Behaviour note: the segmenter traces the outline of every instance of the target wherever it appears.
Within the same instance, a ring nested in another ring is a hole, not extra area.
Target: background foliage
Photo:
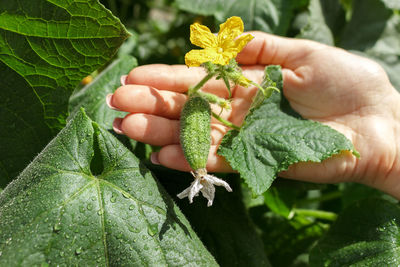
[[[208,209],[200,199],[190,206],[184,201],[176,201],[175,195],[186,187],[192,179],[190,175],[151,165],[148,160],[152,147],[115,135],[111,129],[112,118],[123,115],[105,107],[104,96],[119,87],[119,77],[138,65],[153,63],[183,64],[183,56],[192,47],[188,42],[190,24],[198,20],[217,32],[219,24],[231,15],[241,16],[247,30],[259,30],[284,36],[305,38],[337,46],[374,59],[385,68],[394,86],[400,91],[400,5],[398,0],[250,0],[243,1],[217,0],[138,0],[85,0],[22,0],[0,2],[0,183],[4,191],[0,193],[0,265],[120,265],[155,265],[290,266],[330,266],[399,264],[399,208],[396,200],[376,190],[357,184],[319,185],[276,179],[269,190],[264,192],[273,181],[273,175],[264,188],[261,180],[244,183],[236,174],[220,174],[234,186],[234,194],[218,189],[214,206]],[[84,86],[79,82],[90,73],[94,81]],[[250,128],[241,135],[252,137]],[[264,105],[272,105],[278,100],[273,98]],[[256,113],[250,120],[260,123]],[[276,109],[277,114],[283,114],[284,109]]]

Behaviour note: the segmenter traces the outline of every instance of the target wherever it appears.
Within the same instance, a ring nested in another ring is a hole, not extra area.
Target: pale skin
[[[354,55],[340,49],[305,40],[283,38],[259,32],[251,32],[255,37],[236,58],[242,66],[246,77],[257,82],[261,81],[265,65],[275,64],[282,66],[284,85],[283,92],[293,108],[305,118],[317,121],[330,126],[350,138],[361,157],[357,158],[350,153],[345,152],[319,163],[300,163],[290,166],[289,170],[281,173],[280,177],[322,183],[357,182],[385,191],[400,200],[400,95],[394,88],[383,69],[376,63],[368,59]],[[202,68],[193,67],[189,68],[183,65],[148,65],[133,69],[126,78],[125,85],[118,88],[108,102],[112,107],[131,113],[124,118],[116,118],[113,125],[116,131],[138,141],[163,147],[151,156],[152,163],[183,171],[191,171],[179,144],[179,115],[187,97],[184,93],[204,77],[205,73]],[[232,89],[233,97],[232,110],[223,112],[221,116],[239,126],[246,114],[257,89],[253,87],[246,88],[237,86]],[[229,172],[233,171],[224,158],[216,154],[218,146],[228,128],[213,119],[212,126],[212,144],[206,169],[210,172]],[[223,82],[218,80],[210,80],[205,86],[203,90],[227,98],[228,93]],[[214,106],[214,111],[219,113],[219,108]]]

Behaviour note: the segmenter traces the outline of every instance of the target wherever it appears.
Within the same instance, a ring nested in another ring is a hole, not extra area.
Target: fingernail
[[[106,97],[106,103],[108,107],[114,110],[120,110],[118,109],[112,105],[112,100],[113,94],[108,94]]]
[[[160,165],[161,164],[159,160],[158,159],[158,152],[153,152],[151,155],[150,159],[152,163],[156,165]]]
[[[120,82],[122,86],[126,85],[126,82],[128,75],[122,75],[120,78]]]
[[[118,134],[124,134],[121,127],[122,123],[122,120],[124,119],[120,118],[115,118],[113,122],[113,128],[114,132],[116,132]]]

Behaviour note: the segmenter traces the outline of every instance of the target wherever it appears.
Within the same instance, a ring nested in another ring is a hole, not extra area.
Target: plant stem
[[[188,93],[189,96],[196,93],[201,87],[203,87],[206,82],[211,79],[214,75],[213,73],[210,73],[208,74],[197,84],[193,87],[191,88],[189,88]]]
[[[236,130],[240,130],[240,127],[224,119],[217,114],[213,112],[212,113],[213,117],[214,117],[219,121],[225,125],[231,128]]]
[[[335,221],[337,217],[337,215],[336,213],[318,210],[302,209],[294,209],[294,212],[299,215],[307,216],[330,221]]]

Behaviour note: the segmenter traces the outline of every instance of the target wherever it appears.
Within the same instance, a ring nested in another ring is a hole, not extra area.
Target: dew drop
[[[113,192],[112,195],[110,199],[111,202],[114,203],[116,202],[116,196]]]
[[[122,194],[124,198],[129,198],[129,194],[125,192],[122,193]]]
[[[149,231],[147,231],[150,236],[154,236],[158,231],[158,224],[156,223],[151,225],[150,225],[147,230]]]
[[[134,209],[134,205],[130,205],[129,208],[129,210],[133,210]]]
[[[92,203],[88,203],[86,208],[90,211],[91,210],[93,209],[93,204]]]
[[[83,213],[85,212],[85,207],[84,206],[80,206],[79,209],[80,212]]]
[[[102,210],[98,210],[97,213],[99,216],[103,214],[103,211]]]

